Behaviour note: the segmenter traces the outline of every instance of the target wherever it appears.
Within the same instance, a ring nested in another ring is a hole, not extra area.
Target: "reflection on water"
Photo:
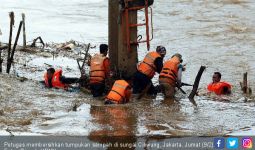
[[[110,143],[113,145],[117,142],[118,143],[135,143],[136,139],[135,135],[136,135],[137,114],[133,113],[133,111],[128,108],[129,107],[114,105],[116,106],[92,106],[90,110],[90,113],[93,118],[92,122],[100,126],[101,127],[91,132],[90,133],[88,138],[93,141],[96,142],[109,144]]]

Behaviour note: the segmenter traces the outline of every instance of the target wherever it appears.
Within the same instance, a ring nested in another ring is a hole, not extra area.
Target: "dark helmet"
[[[156,51],[157,52],[162,55],[165,55],[166,53],[166,48],[163,46],[157,46]]]

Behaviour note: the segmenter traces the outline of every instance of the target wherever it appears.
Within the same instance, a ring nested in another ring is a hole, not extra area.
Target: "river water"
[[[21,75],[34,80],[22,82],[11,76],[0,75],[1,108],[5,112],[0,118],[0,129],[4,135],[5,131],[6,127],[20,134],[75,135],[87,135],[91,136],[100,135],[169,135],[173,136],[206,135],[254,135],[255,121],[254,117],[255,111],[254,96],[248,97],[248,102],[244,102],[244,96],[241,92],[239,83],[242,79],[242,74],[248,71],[248,81],[253,91],[255,91],[255,62],[254,58],[255,52],[255,1],[251,0],[156,0],[153,7],[154,38],[151,44],[153,49],[158,45],[164,45],[167,49],[166,59],[170,58],[176,52],[183,54],[184,60],[187,65],[187,69],[183,76],[183,82],[193,83],[198,70],[201,65],[208,67],[201,78],[200,87],[201,93],[205,92],[206,85],[211,81],[212,73],[219,70],[222,74],[222,80],[230,82],[233,86],[233,94],[229,96],[203,96],[195,97],[199,108],[194,108],[185,95],[178,93],[179,104],[171,105],[164,101],[161,93],[155,98],[144,98],[140,101],[134,100],[131,103],[119,106],[104,106],[101,99],[93,99],[91,95],[74,92],[63,92],[62,90],[46,89],[36,81],[42,79],[43,71],[27,73],[23,71]],[[25,0],[0,0],[0,28],[3,34],[0,38],[1,42],[8,42],[9,19],[8,12],[15,11],[16,30],[22,12],[26,13],[27,38],[31,40],[39,35],[47,42],[63,42],[72,39],[84,42],[90,42],[97,46],[101,43],[107,43],[108,35],[108,23],[107,18],[108,4],[107,0],[72,0],[35,0],[31,1]],[[74,73],[69,72],[70,76],[79,74],[75,61],[69,58],[57,58],[58,65],[68,72],[66,68],[71,68]],[[54,63],[53,59],[35,58],[31,57],[30,65],[35,65],[45,69],[44,63]],[[138,51],[140,61],[147,52],[144,45],[140,45]],[[79,106],[76,112],[71,111],[73,104],[78,102]],[[185,90],[189,93],[191,89],[187,87]],[[153,80],[157,85],[157,76]]]

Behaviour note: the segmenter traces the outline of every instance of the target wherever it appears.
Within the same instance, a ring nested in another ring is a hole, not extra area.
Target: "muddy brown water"
[[[188,83],[193,82],[200,65],[206,65],[207,69],[201,78],[200,91],[205,92],[206,85],[211,81],[211,77],[214,71],[219,71],[223,73],[223,80],[233,83],[233,94],[229,96],[220,96],[210,95],[195,97],[199,108],[194,108],[185,95],[178,93],[175,98],[181,102],[171,105],[163,99],[162,93],[155,98],[146,97],[139,101],[133,99],[129,104],[114,106],[104,106],[102,99],[95,99],[91,95],[77,91],[70,92],[54,89],[47,89],[38,82],[42,77],[45,69],[51,64],[57,68],[62,67],[65,75],[70,76],[80,76],[74,57],[60,55],[53,60],[50,53],[47,58],[37,54],[18,53],[15,59],[16,63],[12,71],[12,75],[0,74],[0,125],[0,130],[10,129],[14,133],[31,133],[47,135],[88,135],[92,141],[98,141],[98,135],[127,136],[137,135],[142,136],[146,135],[195,136],[244,135],[254,135],[255,122],[254,118],[255,110],[254,96],[249,97],[246,104],[238,83],[242,80],[242,73],[247,71],[250,85],[254,92],[255,74],[254,48],[255,44],[254,24],[255,6],[254,1],[250,0],[243,1],[239,0],[214,0],[210,1],[192,0],[170,1],[160,0],[154,3],[154,39],[152,43],[152,48],[163,44],[167,49],[167,59],[176,52],[182,53],[188,68],[183,75],[183,80]],[[48,41],[66,40],[67,36],[79,39],[82,33],[86,41],[93,41],[97,44],[107,40],[107,20],[105,16],[107,12],[107,1],[101,1],[73,3],[63,1],[65,7],[59,6],[57,1],[49,2],[52,6],[38,9],[28,9],[38,6],[32,3],[25,6],[20,3],[14,4],[6,0],[2,0],[5,4],[0,6],[0,17],[5,19],[4,24],[8,24],[6,13],[13,9],[19,12],[24,10],[28,10],[28,18],[38,19],[37,14],[44,14],[38,22],[45,22],[55,24],[58,28],[53,28],[49,25],[37,27],[36,21],[30,22],[31,38],[39,33]],[[139,61],[143,58],[146,53],[144,45],[139,47]],[[7,27],[1,27],[2,38],[6,40]],[[75,103],[80,104],[76,112],[71,111]],[[29,79],[21,83],[17,75]],[[69,22],[64,27],[61,22],[68,18]],[[185,86],[184,90],[189,93],[191,89]],[[158,85],[157,76],[152,81]],[[49,8],[49,14],[41,9]],[[86,30],[76,31],[77,28],[81,29],[85,26]],[[37,0],[42,6],[47,4]],[[81,9],[86,5],[90,9]],[[135,137],[130,140],[136,141]],[[67,9],[70,13],[66,15]],[[87,31],[97,31],[92,33]]]

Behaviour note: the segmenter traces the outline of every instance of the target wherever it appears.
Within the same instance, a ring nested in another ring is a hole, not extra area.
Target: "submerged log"
[[[199,85],[200,80],[204,70],[205,70],[206,67],[205,66],[201,66],[195,79],[193,86],[193,88],[189,96],[188,97],[191,103],[195,106],[197,106],[196,101],[195,103],[194,97],[197,93],[197,92]]]

